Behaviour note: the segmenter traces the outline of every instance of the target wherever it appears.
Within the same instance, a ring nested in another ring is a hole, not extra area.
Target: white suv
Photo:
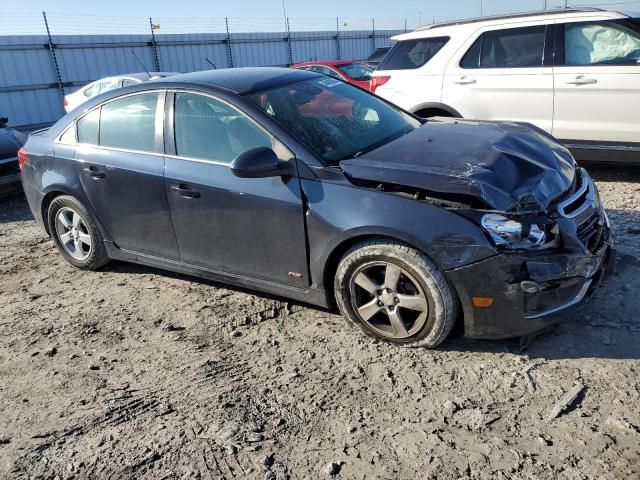
[[[376,94],[421,117],[446,116],[491,120],[510,120],[530,122],[559,138],[571,149],[578,159],[606,161],[640,161],[640,20],[633,15],[595,9],[565,9],[435,24],[393,38],[397,41],[374,73],[370,87]]]

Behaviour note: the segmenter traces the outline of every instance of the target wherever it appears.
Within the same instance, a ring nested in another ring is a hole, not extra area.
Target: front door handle
[[[96,167],[95,166],[92,166],[82,169],[89,174],[89,176],[95,179],[101,179],[105,178],[105,174]]]
[[[454,80],[453,83],[461,85],[474,84],[476,83],[476,80],[471,78],[466,77],[462,77],[458,80]]]
[[[177,193],[177,194],[186,198],[200,198],[200,192],[188,188],[183,184],[178,185],[171,185],[170,188],[171,191]]]
[[[595,84],[597,83],[597,79],[590,78],[586,78],[581,76],[575,78],[575,80],[566,82],[567,84],[574,85],[584,85]]]

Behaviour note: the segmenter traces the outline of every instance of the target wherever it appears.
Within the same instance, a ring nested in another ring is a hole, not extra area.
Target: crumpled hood
[[[360,157],[341,161],[340,166],[349,178],[418,188],[436,193],[470,196],[481,200],[493,209],[513,212],[546,210],[552,202],[569,189],[575,176],[575,163],[569,151],[544,131],[530,124],[507,122],[491,122],[441,118],[429,121],[419,128],[391,142]]]

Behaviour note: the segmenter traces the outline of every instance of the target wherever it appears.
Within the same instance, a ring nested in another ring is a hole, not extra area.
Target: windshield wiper
[[[362,155],[378,148],[412,131],[412,128],[407,128],[396,132],[393,134],[360,150],[353,154],[345,157],[340,160],[343,160],[349,158],[357,158]]]

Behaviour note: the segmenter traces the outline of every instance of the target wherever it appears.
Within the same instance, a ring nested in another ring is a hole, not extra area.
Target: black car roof
[[[176,75],[180,75],[180,72],[156,72],[152,71],[148,73],[146,72],[141,72],[129,73],[115,76],[118,77],[125,77],[137,79],[142,81],[146,81],[150,78],[159,77],[164,77]]]
[[[196,84],[220,87],[234,92],[238,94],[244,94],[249,92],[273,88],[295,82],[320,76],[320,74],[312,72],[294,69],[274,67],[247,67],[243,68],[233,68],[203,71],[177,75],[162,79],[154,80],[154,84],[169,84],[173,85],[181,83],[188,84]]]

